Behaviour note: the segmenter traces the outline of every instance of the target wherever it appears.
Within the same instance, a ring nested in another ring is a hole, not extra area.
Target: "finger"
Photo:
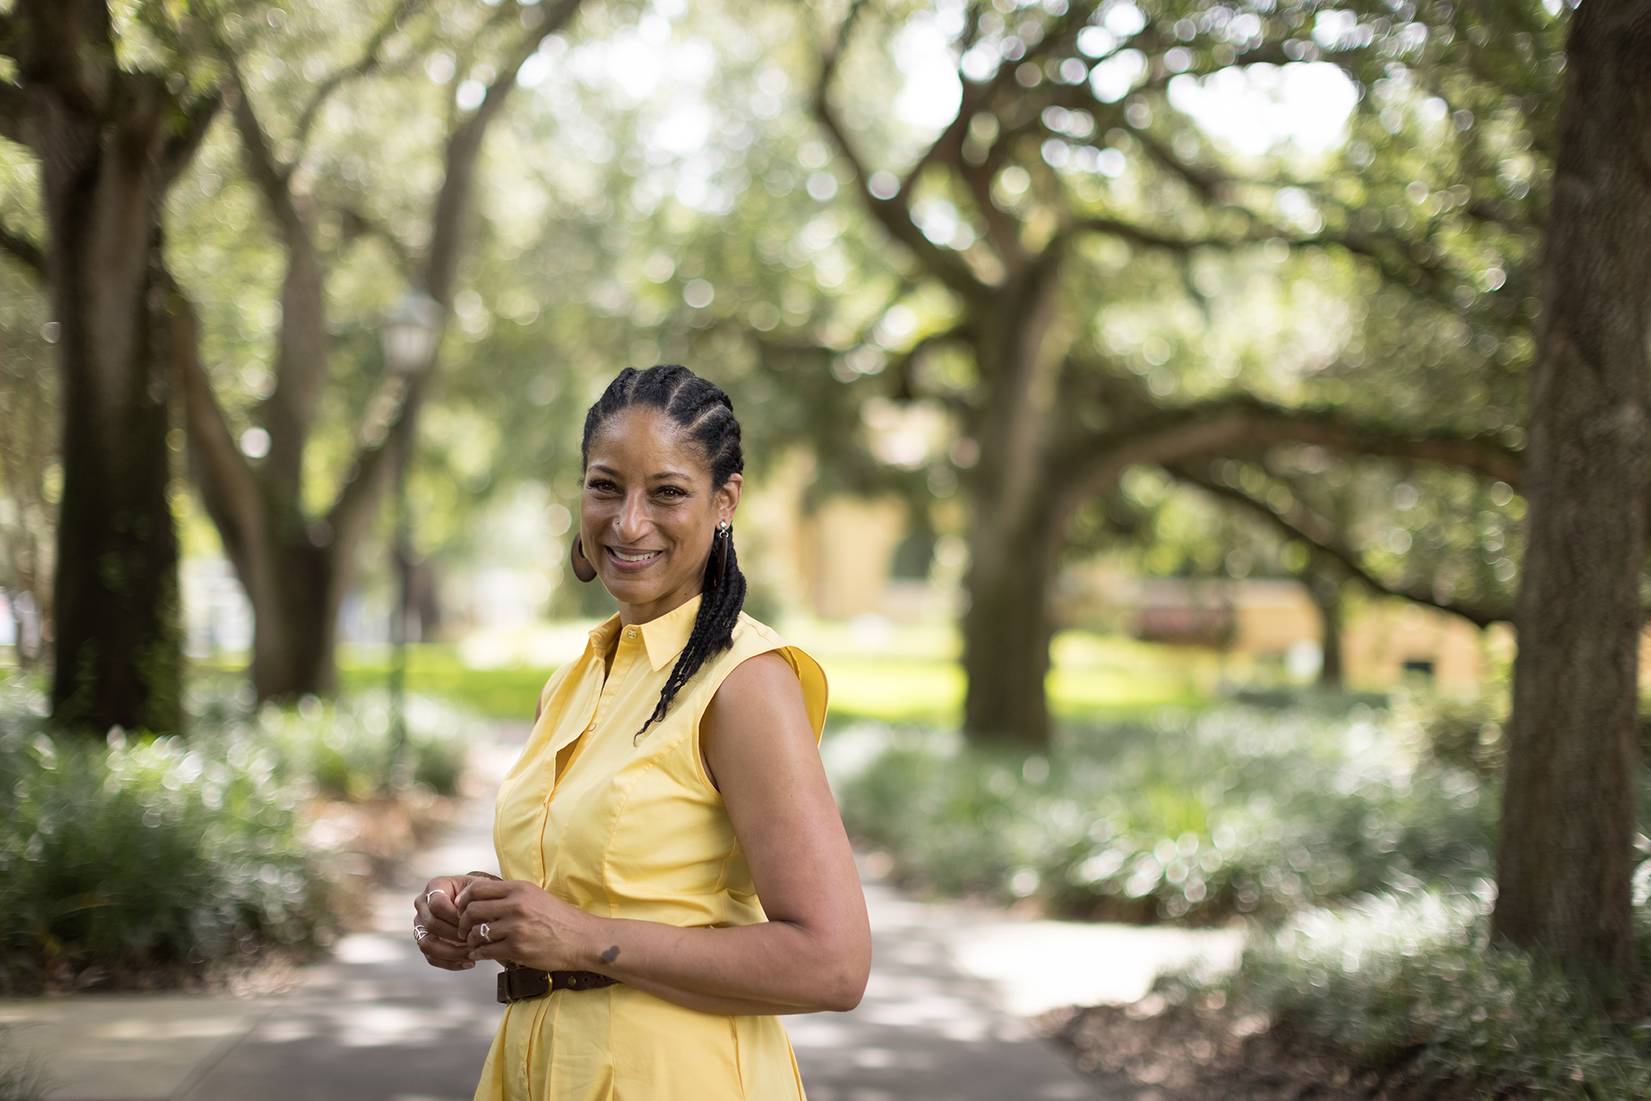
[[[471,901],[461,916],[457,927],[461,939],[467,938],[471,930],[483,922],[496,922],[510,911],[509,901],[500,899],[484,899]]]
[[[459,914],[453,899],[452,889],[447,887],[435,887],[425,894],[425,903],[432,916],[450,924],[456,924]]]
[[[497,960],[506,959],[514,954],[511,949],[509,938],[500,938],[496,937],[493,941],[484,943],[479,947],[472,948],[467,957],[474,961],[490,959]]]
[[[432,916],[425,924],[427,929],[433,934],[450,941],[464,941],[464,932],[460,929],[458,921],[448,921]]]
[[[466,941],[467,947],[472,950],[496,945],[510,941],[510,934],[500,929],[496,924],[489,923],[488,937],[483,937],[480,927],[484,922],[477,922],[469,931]]]
[[[428,934],[418,940],[418,947],[427,960],[434,965],[451,969],[463,969],[465,964],[471,962],[468,957],[468,945],[440,939],[432,935]]]
[[[431,956],[427,954],[426,958],[428,963],[433,966],[450,971],[461,971],[468,970],[474,967],[476,961],[469,958],[467,954],[458,960],[441,957]]]
[[[459,895],[457,905],[461,913],[470,902],[480,899],[497,899],[507,897],[520,887],[519,881],[480,879],[474,879],[469,881]]]

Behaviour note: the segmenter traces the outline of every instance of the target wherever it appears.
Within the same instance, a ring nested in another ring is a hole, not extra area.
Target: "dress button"
[[[626,629],[625,637],[630,640],[634,640],[637,636],[637,628],[633,626]]]

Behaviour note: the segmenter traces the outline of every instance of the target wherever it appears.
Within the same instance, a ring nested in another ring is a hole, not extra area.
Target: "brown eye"
[[[676,498],[685,497],[687,494],[678,487],[668,485],[660,488],[659,493],[663,495],[668,494]]]

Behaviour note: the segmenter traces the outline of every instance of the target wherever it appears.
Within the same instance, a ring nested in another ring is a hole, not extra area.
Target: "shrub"
[[[0,932],[0,989],[35,990],[49,980],[140,986],[156,970],[195,969],[249,955],[270,944],[309,945],[326,937],[328,908],[323,881],[301,847],[294,812],[296,790],[275,780],[272,755],[243,735],[203,751],[172,737],[130,739],[116,729],[105,744],[81,737],[60,737],[14,728],[0,735],[0,818],[0,911],[8,916]]]
[[[1344,1054],[1360,1070],[1384,1071],[1397,1067],[1414,1084],[1472,1083],[1478,1096],[1545,1096],[1587,1098],[1651,1098],[1651,1037],[1644,1022],[1620,1021],[1558,971],[1510,948],[1488,948],[1489,885],[1477,895],[1413,892],[1366,897],[1338,911],[1314,909],[1301,912],[1269,936],[1253,939],[1235,973],[1213,981],[1175,974],[1161,979],[1156,992],[1174,1002],[1218,990],[1237,1013],[1259,1011],[1288,1034],[1307,1037]],[[1651,930],[1642,930],[1642,945],[1651,960]]]
[[[48,1088],[34,1061],[16,1052],[11,1037],[14,1025],[0,1025],[0,1101],[44,1101]]]
[[[106,740],[50,733],[39,688],[13,675],[0,678],[0,908],[0,991],[36,990],[49,983],[134,986],[166,981],[217,963],[248,960],[274,945],[306,949],[335,935],[337,896],[317,855],[306,852],[298,807],[314,794],[355,799],[375,794],[391,763],[388,701],[381,695],[332,705],[309,699],[292,709],[268,707],[252,712],[248,693],[210,680],[190,690],[193,721],[188,739],[112,730]],[[457,790],[465,754],[467,722],[452,710],[416,697],[408,701],[409,733],[394,789],[417,783],[444,795]]]
[[[946,893],[980,893],[1004,901],[1034,896],[1056,913],[1097,918],[1209,922],[1244,913],[1277,918],[1300,906],[1398,885],[1470,883],[1488,873],[1496,813],[1492,791],[1473,772],[1436,761],[1406,737],[1410,732],[1367,702],[1315,697],[1293,711],[1235,703],[1197,714],[1163,712],[1154,720],[1071,729],[1049,757],[967,749],[955,734],[880,731],[882,750],[835,776],[845,820],[859,838],[888,851],[906,880]]]
[[[269,704],[255,710],[244,681],[232,684],[216,679],[190,691],[190,713],[198,716],[192,728],[192,742],[248,734],[274,751],[273,766],[279,779],[313,786],[316,793],[330,798],[364,800],[381,791],[392,768],[392,717],[388,693],[372,689],[334,702],[307,696],[290,708]],[[405,700],[406,736],[389,790],[400,790],[413,782],[444,796],[457,793],[475,723],[467,713],[423,696],[410,696]]]

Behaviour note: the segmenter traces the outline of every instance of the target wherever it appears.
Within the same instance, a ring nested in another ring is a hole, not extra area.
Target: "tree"
[[[50,356],[52,348],[42,334],[51,334],[43,294],[32,269],[0,264],[0,422],[8,427],[0,439],[0,588],[10,605],[17,662],[22,667],[43,666],[50,639],[51,557],[56,531],[56,498],[52,483],[57,473],[57,379]]]
[[[192,468],[203,500],[247,593],[256,617],[251,678],[260,699],[336,691],[335,627],[340,603],[354,575],[355,555],[432,380],[433,368],[412,380],[382,378],[356,416],[359,428],[342,482],[319,513],[306,506],[305,460],[322,399],[342,353],[329,322],[327,284],[334,248],[362,238],[379,244],[393,259],[391,270],[437,302],[445,317],[453,302],[473,206],[484,139],[516,87],[518,72],[546,39],[568,25],[579,2],[501,4],[462,34],[492,54],[470,57],[464,99],[449,107],[437,188],[411,241],[403,224],[379,216],[350,188],[315,188],[311,160],[314,129],[335,93],[384,69],[388,50],[402,68],[419,55],[413,31],[415,0],[397,0],[352,60],[334,69],[302,95],[302,105],[280,129],[241,60],[256,50],[255,29],[243,22],[239,40],[233,29],[203,22],[198,31],[220,56],[247,176],[257,189],[283,263],[272,387],[251,416],[268,448],[255,458],[243,453],[199,351],[194,311],[179,292],[183,326],[177,368],[183,382]],[[438,18],[426,32],[461,30]],[[301,74],[287,69],[288,80],[309,83]]]
[[[961,96],[955,116],[925,148],[894,171],[874,166],[838,105],[832,85],[867,5],[855,3],[823,47],[813,110],[839,152],[867,212],[910,259],[912,276],[944,287],[952,317],[893,357],[887,374],[903,396],[939,398],[957,409],[969,450],[970,559],[964,620],[965,728],[972,737],[1040,746],[1048,741],[1049,590],[1074,514],[1083,503],[1111,492],[1131,467],[1262,456],[1286,444],[1453,466],[1517,487],[1521,460],[1494,427],[1405,420],[1328,399],[1281,402],[1240,384],[1190,400],[1165,400],[1096,335],[1096,318],[1144,272],[1178,268],[1190,278],[1199,258],[1277,244],[1289,251],[1330,251],[1354,258],[1423,301],[1455,311],[1462,278],[1439,247],[1367,223],[1358,207],[1273,173],[1250,177],[1221,160],[1168,93],[1173,82],[1243,66],[1332,57],[1354,76],[1389,65],[1406,50],[1393,19],[1381,16],[1383,34],[1324,47],[1314,41],[1313,4],[1254,5],[1241,12],[1189,4],[1033,7],[1007,14],[990,5],[968,5],[953,34]],[[969,365],[970,385],[936,384],[930,361],[949,350]],[[1127,186],[1109,184],[1097,158],[1118,155],[1136,167]],[[1283,217],[1275,201],[1287,182],[1308,203],[1311,217]],[[1109,65],[1126,73],[1120,93],[1093,77]]]
[[[1518,636],[1492,932],[1509,942],[1556,957],[1600,981],[1634,972],[1630,885],[1640,763],[1636,740],[1637,680],[1642,627],[1640,584],[1646,560],[1647,485],[1651,470],[1651,372],[1646,349],[1651,333],[1651,180],[1644,173],[1651,131],[1651,13],[1629,0],[1588,0],[1575,12],[1566,53],[1566,76],[1542,274],[1544,308],[1532,376],[1525,557],[1515,614]]]
[[[63,480],[56,557],[53,716],[60,723],[102,731],[115,724],[173,731],[181,728],[181,671],[176,532],[169,502],[168,325],[160,271],[161,211],[166,194],[196,152],[220,105],[212,90],[195,90],[117,41],[112,12],[103,0],[27,0],[0,16],[0,54],[15,62],[15,80],[0,80],[0,134],[28,148],[38,160],[45,241],[39,244],[18,227],[0,233],[0,248],[49,284],[61,377]],[[139,5],[133,26],[166,19],[154,6]]]

